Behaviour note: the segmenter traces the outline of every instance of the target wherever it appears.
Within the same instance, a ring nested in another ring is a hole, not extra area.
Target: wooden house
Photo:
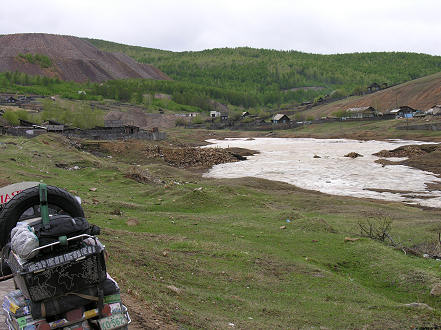
[[[417,111],[416,110],[408,106],[400,106],[399,108],[395,109],[389,111],[390,114],[395,115],[396,118],[413,118],[413,114]]]
[[[210,118],[216,118],[221,116],[221,113],[218,111],[210,111]]]
[[[275,124],[284,123],[288,123],[290,122],[290,118],[287,115],[283,114],[278,114],[274,115],[271,121]]]

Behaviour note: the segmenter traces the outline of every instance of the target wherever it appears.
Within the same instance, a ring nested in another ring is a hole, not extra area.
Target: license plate
[[[115,314],[108,317],[103,318],[98,320],[99,325],[101,330],[108,330],[115,329],[119,328],[128,324],[127,318],[126,318],[124,314]]]

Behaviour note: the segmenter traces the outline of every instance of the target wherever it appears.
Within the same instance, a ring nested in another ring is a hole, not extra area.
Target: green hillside
[[[141,62],[155,65],[175,80],[242,92],[255,96],[260,104],[265,105],[292,102],[299,102],[337,91],[336,97],[358,93],[374,82],[394,85],[441,71],[441,57],[423,54],[395,52],[361,53],[329,55],[309,54],[296,51],[282,51],[247,48],[225,48],[200,51],[175,52],[125,45],[94,39],[86,39],[100,49],[107,51],[124,53]],[[317,90],[290,90],[292,89],[312,86],[324,88]]]

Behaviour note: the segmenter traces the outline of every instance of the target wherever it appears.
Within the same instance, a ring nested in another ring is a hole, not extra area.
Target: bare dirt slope
[[[358,97],[352,97],[320,106],[311,108],[305,112],[318,118],[322,116],[330,115],[334,112],[350,108],[366,106],[372,106],[378,110],[384,112],[391,109],[406,105],[419,110],[426,110],[437,104],[441,104],[441,72],[417,79],[395,86],[370,94]]]
[[[103,52],[88,42],[77,37],[37,33],[28,34],[16,34],[0,36],[0,72],[17,71],[33,75],[43,75],[72,81],[83,82],[87,81],[98,82],[113,79],[140,78],[166,80],[170,78],[152,65],[142,64],[123,54]],[[43,68],[37,64],[30,63],[17,55],[26,53],[47,55],[52,61],[52,65],[48,68]]]

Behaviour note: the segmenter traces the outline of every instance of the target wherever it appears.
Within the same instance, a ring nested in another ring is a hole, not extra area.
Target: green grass
[[[48,56],[41,54],[37,54],[27,53],[25,54],[21,53],[17,55],[19,56],[18,57],[24,60],[29,63],[38,65],[42,68],[48,68],[52,66],[52,61]]]
[[[440,211],[419,209],[401,204],[331,196],[299,189],[287,184],[251,178],[228,180],[203,179],[198,175],[158,163],[140,162],[153,175],[165,181],[162,185],[141,184],[125,177],[129,165],[124,153],[113,154],[113,158],[98,158],[86,152],[79,151],[57,136],[46,135],[31,140],[9,137],[0,137],[0,154],[0,178],[10,182],[39,180],[71,190],[81,197],[88,219],[103,228],[102,239],[109,250],[108,271],[117,279],[123,291],[145,301],[160,315],[184,328],[227,328],[230,321],[238,328],[257,329],[323,327],[338,329],[345,328],[406,328],[441,324],[441,301],[429,295],[432,284],[441,283],[440,262],[408,256],[382,243],[365,238],[353,243],[344,243],[345,236],[357,237],[357,223],[375,212],[386,214],[393,220],[392,236],[410,245],[436,240]],[[411,302],[427,303],[435,310],[409,309],[402,305]],[[70,171],[54,166],[59,162],[81,166],[79,171]],[[137,219],[138,226],[127,226],[127,219]],[[172,285],[180,289],[179,294],[169,289]],[[97,192],[90,192],[89,187],[97,187]]]

